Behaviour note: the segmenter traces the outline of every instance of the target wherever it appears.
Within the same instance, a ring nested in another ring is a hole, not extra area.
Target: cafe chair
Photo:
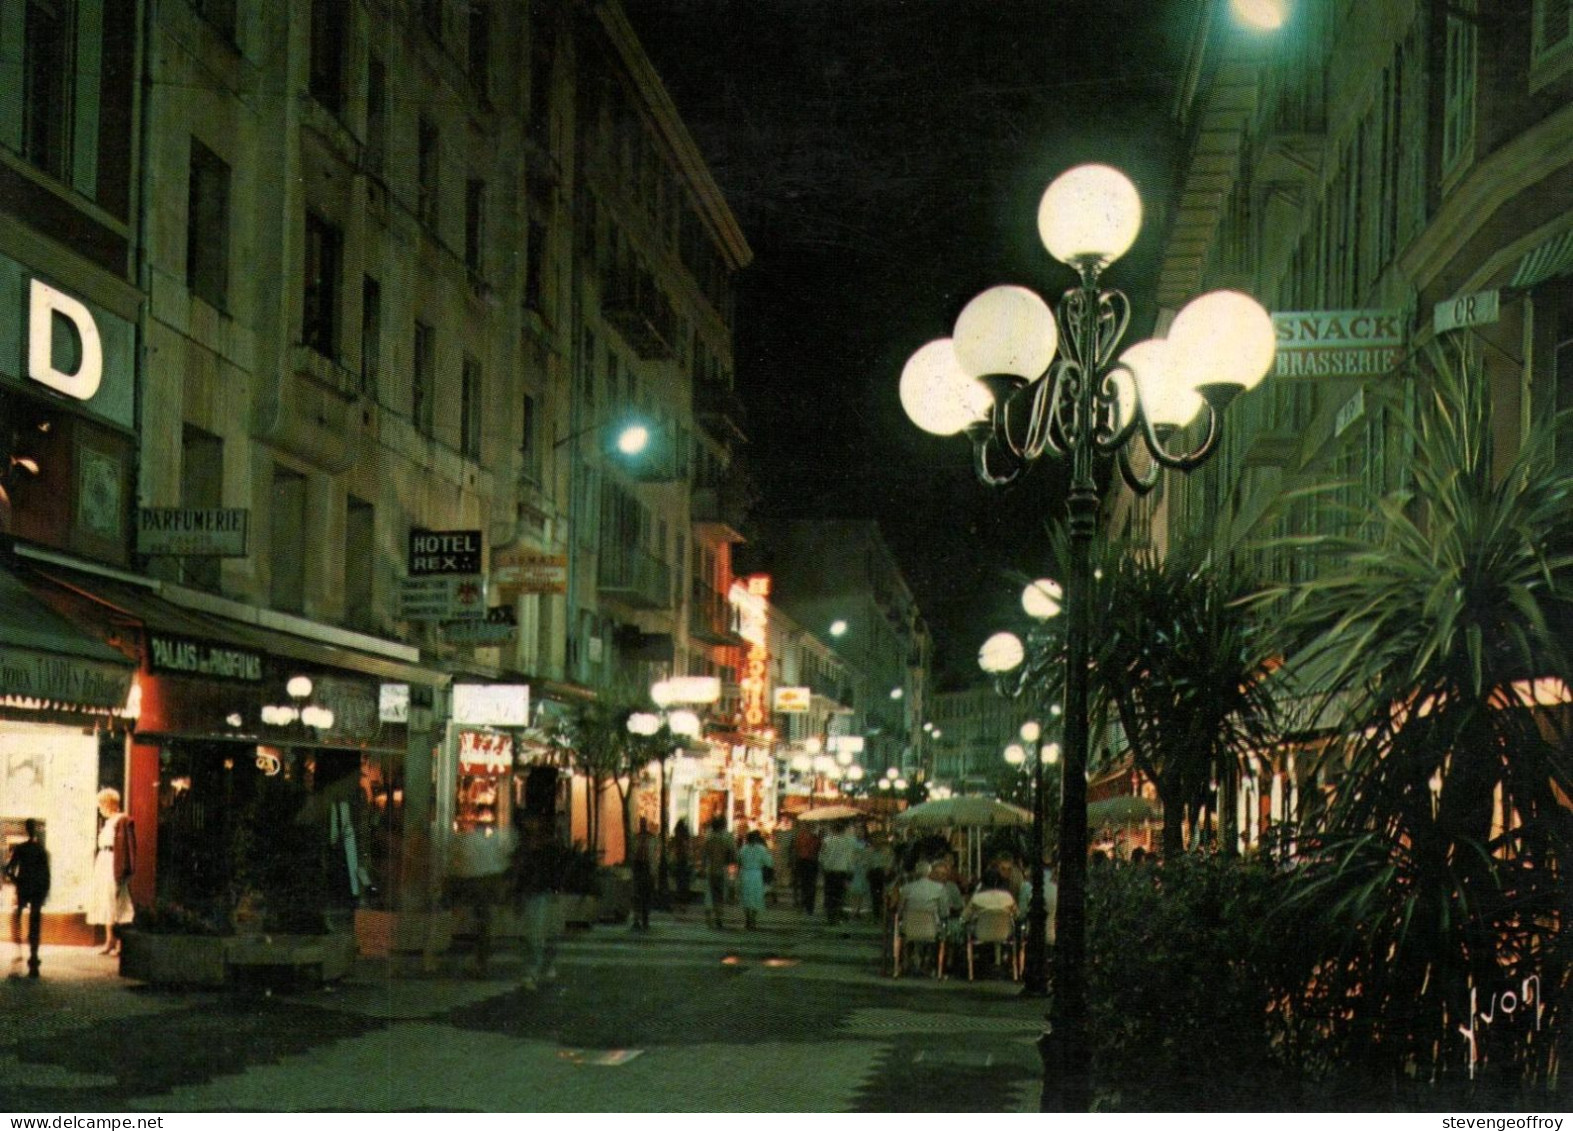
[[[894,928],[893,950],[894,954],[893,977],[900,977],[903,969],[904,951],[912,945],[933,946],[936,955],[935,978],[942,978],[945,967],[946,941],[940,917],[936,911],[929,909],[912,909],[898,914]]]
[[[970,924],[967,936],[967,969],[969,982],[975,979],[975,949],[978,944],[994,945],[997,963],[1005,954],[1009,955],[1012,980],[1019,981],[1022,975],[1024,955],[1014,916],[1010,910],[1002,909],[979,910]]]

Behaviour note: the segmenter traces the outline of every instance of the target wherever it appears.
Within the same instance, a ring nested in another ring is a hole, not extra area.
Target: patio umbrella
[[[860,810],[846,805],[829,805],[806,810],[795,817],[798,822],[824,821],[838,821],[859,819],[866,815]]]
[[[1031,823],[1032,813],[1026,809],[991,798],[959,796],[925,802],[898,814],[894,820],[898,827],[906,829],[958,829],[964,831],[967,866],[974,876],[981,872],[984,831],[991,828],[1024,826]]]

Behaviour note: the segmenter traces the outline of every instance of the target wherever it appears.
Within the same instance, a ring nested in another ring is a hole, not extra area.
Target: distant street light
[[[1140,229],[1143,205],[1127,176],[1106,165],[1082,165],[1054,179],[1039,202],[1039,236],[1051,255],[1077,272],[1079,283],[1062,293],[1057,318],[1043,299],[1023,286],[994,286],[966,304],[950,338],[930,342],[912,355],[901,375],[899,394],[909,417],[921,428],[945,436],[965,430],[974,445],[975,471],[986,485],[1012,484],[1046,453],[1065,457],[1069,465],[1068,518],[1071,560],[1065,581],[1066,648],[1065,726],[1060,823],[1060,880],[1054,989],[1049,1026],[1042,1041],[1045,1110],[1087,1111],[1091,1100],[1085,937],[1087,846],[1088,661],[1092,578],[1090,550],[1100,514],[1099,466],[1114,461],[1127,485],[1140,495],[1154,489],[1163,468],[1187,471],[1200,466],[1218,446],[1224,410],[1237,394],[1260,383],[1271,367],[1277,342],[1272,321],[1258,302],[1236,291],[1216,291],[1191,301],[1174,318],[1166,336],[1119,350],[1132,314],[1123,292],[1099,286],[1101,273],[1130,249]],[[1020,639],[995,637],[985,644],[979,661],[990,674],[1008,674],[1025,659]],[[1236,0],[1252,14],[1264,9],[1268,0]],[[1146,449],[1146,461],[1131,458],[1138,446]]]
[[[1288,0],[1232,0],[1232,8],[1235,15],[1241,22],[1255,29],[1265,31],[1274,31],[1281,27],[1288,17]]]
[[[848,630],[848,625],[846,621],[838,618],[829,625],[829,634],[833,637],[838,638],[846,634]]]

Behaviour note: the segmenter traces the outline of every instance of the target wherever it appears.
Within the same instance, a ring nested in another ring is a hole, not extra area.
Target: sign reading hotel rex
[[[99,661],[0,646],[0,697],[45,700],[111,709],[123,708],[126,704],[132,680],[132,668]]]
[[[480,530],[438,531],[412,530],[409,535],[408,573],[411,577],[442,575],[478,575],[482,573],[482,534]]]
[[[150,631],[148,636],[150,653],[150,668],[155,671],[175,674],[253,683],[260,682],[263,677],[263,658],[261,654],[230,646],[164,633]]]
[[[247,551],[249,511],[245,508],[144,508],[138,510],[137,551],[149,555],[229,557],[246,557]]]
[[[1405,318],[1403,310],[1349,310],[1331,311],[1280,312],[1272,315],[1276,336],[1276,358],[1274,375],[1279,378],[1356,378],[1387,374],[1404,358]]]

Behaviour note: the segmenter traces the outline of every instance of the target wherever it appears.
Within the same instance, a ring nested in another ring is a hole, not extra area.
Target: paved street
[[[319,991],[275,994],[170,993],[140,987],[110,975],[111,962],[86,951],[52,947],[45,955],[43,980],[7,979],[0,987],[0,1108],[17,1111],[416,1110],[507,1111],[1035,1111],[1041,1003],[1023,1000],[1008,982],[890,978],[880,973],[878,933],[866,921],[834,929],[785,909],[767,913],[760,931],[710,931],[697,907],[677,917],[657,914],[649,935],[610,925],[570,934],[560,949],[557,979],[532,992],[521,987],[518,955],[501,953],[485,979],[467,975],[465,955],[449,955],[435,976],[391,979],[380,965],[363,962],[348,981]]]

